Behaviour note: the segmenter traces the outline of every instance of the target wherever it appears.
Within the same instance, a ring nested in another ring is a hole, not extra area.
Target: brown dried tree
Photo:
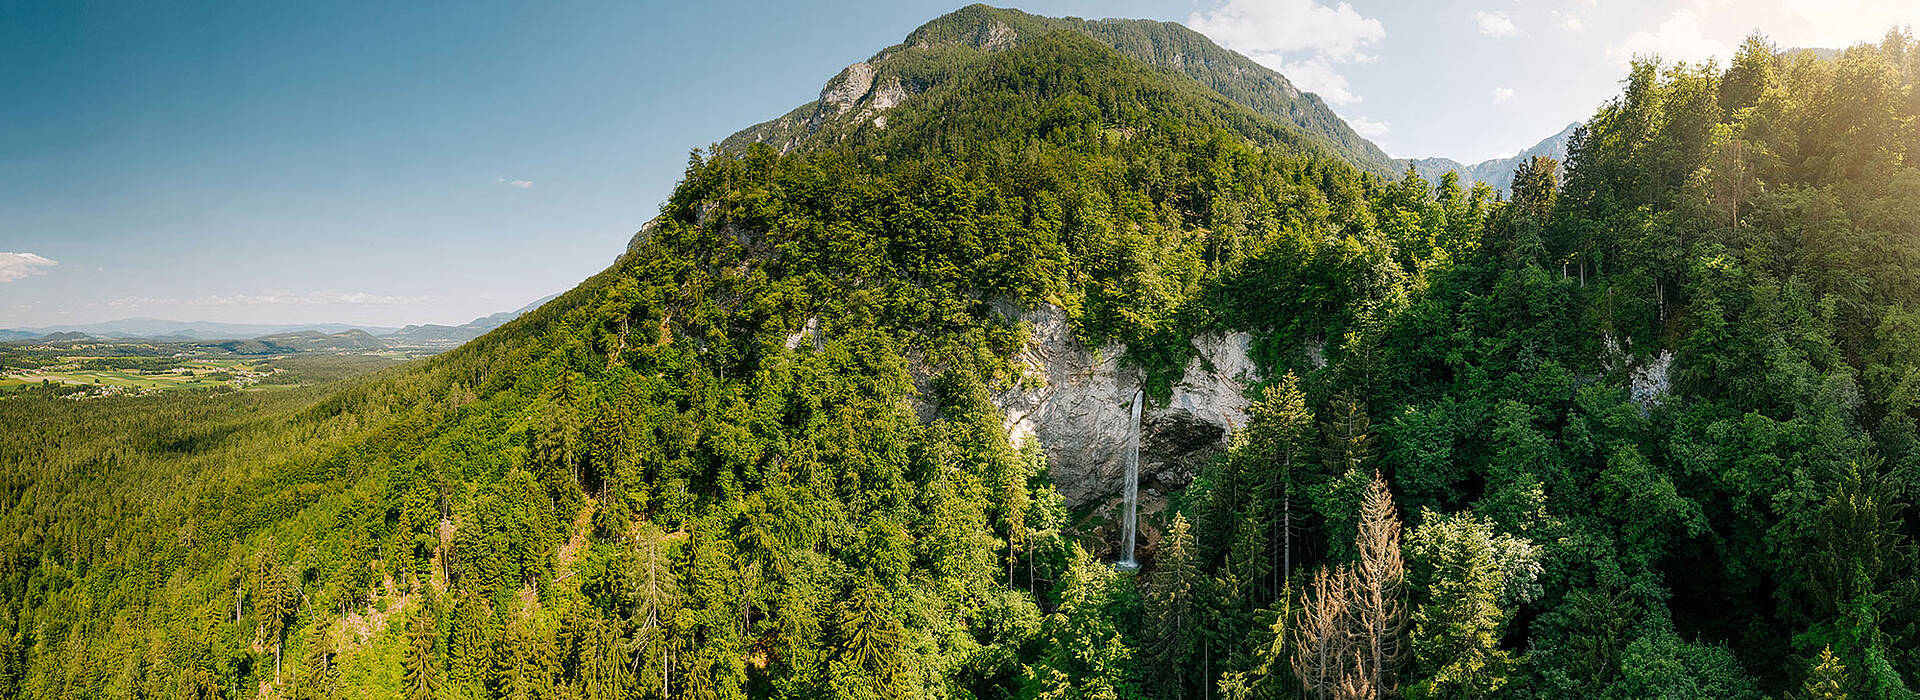
[[[1398,696],[1397,672],[1406,656],[1408,620],[1405,599],[1405,572],[1401,549],[1401,526],[1384,479],[1377,473],[1362,504],[1356,546],[1360,560],[1355,564],[1322,568],[1302,596],[1299,614],[1293,628],[1293,668],[1309,698],[1341,700],[1377,700]]]
[[[1320,699],[1343,697],[1346,688],[1355,675],[1353,671],[1358,657],[1350,630],[1349,609],[1354,598],[1355,577],[1350,567],[1342,565],[1318,570],[1308,588],[1303,591],[1298,620],[1292,630],[1294,638],[1292,666],[1308,697]]]
[[[1377,471],[1362,505],[1356,545],[1360,560],[1354,568],[1356,598],[1350,607],[1356,644],[1361,654],[1361,670],[1376,699],[1398,695],[1397,671],[1404,661],[1407,648],[1408,615],[1405,600],[1405,572],[1401,542],[1401,525],[1395,512],[1391,494],[1383,477]]]

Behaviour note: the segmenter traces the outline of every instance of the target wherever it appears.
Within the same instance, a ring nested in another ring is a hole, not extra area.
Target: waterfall
[[[1123,496],[1123,524],[1121,549],[1123,556],[1115,565],[1120,568],[1133,569],[1139,567],[1135,557],[1137,521],[1138,465],[1141,436],[1141,418],[1143,394],[1137,389],[1131,404],[1131,429],[1128,443]]]

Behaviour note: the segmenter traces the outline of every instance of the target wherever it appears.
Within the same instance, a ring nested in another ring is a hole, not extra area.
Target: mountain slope
[[[1239,54],[1220,47],[1202,35],[1176,23],[1120,19],[1051,18],[977,4],[968,6],[920,26],[902,42],[842,71],[824,86],[819,99],[773,120],[744,129],[722,141],[723,148],[738,149],[748,143],[763,142],[784,150],[796,147],[828,121],[884,118],[883,112],[906,96],[959,74],[989,53],[1006,50],[1054,31],[1068,31],[1088,36],[1143,64],[1173,70],[1258,113],[1301,130],[1321,146],[1363,170],[1387,177],[1399,174],[1394,161],[1373,144],[1357,134],[1316,95],[1299,91],[1283,76]]]
[[[418,629],[451,692],[464,696],[625,693],[666,685],[672,695],[823,697],[959,686],[1014,687],[1034,638],[978,613],[986,603],[1037,620],[1051,581],[1092,571],[1036,456],[1011,446],[987,391],[1017,381],[1013,359],[1025,333],[985,299],[1064,306],[1089,337],[1125,340],[1142,367],[1178,367],[1201,319],[1184,310],[1234,260],[1273,274],[1319,259],[1308,240],[1279,229],[1334,230],[1365,214],[1358,174],[1286,128],[1184,78],[1148,69],[1078,34],[1052,33],[995,55],[895,106],[887,130],[828,125],[832,146],[781,156],[761,147],[698,162],[633,253],[561,297],[451,352],[367,377],[307,402],[249,395],[142,399],[126,428],[108,406],[27,395],[0,403],[5,510],[0,546],[12,581],[0,590],[7,696],[211,694],[235,686],[288,694],[400,695],[398,667],[416,663],[397,641]],[[1256,312],[1300,322],[1344,305],[1332,291]],[[134,634],[61,634],[83,609],[120,617]],[[994,659],[965,672],[939,661],[985,647]],[[842,653],[866,625],[884,629],[871,653]],[[818,318],[816,344],[782,340]],[[1272,322],[1249,309],[1207,307],[1260,325]],[[1010,561],[1036,583],[1007,589]],[[613,648],[633,650],[611,665],[590,660]]]

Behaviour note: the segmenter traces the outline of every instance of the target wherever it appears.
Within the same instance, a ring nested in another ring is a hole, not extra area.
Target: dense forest
[[[1078,33],[1054,32],[1022,41],[890,108],[885,123],[838,124],[786,154],[764,146],[696,151],[662,212],[615,265],[552,302],[453,352],[317,387],[271,393],[200,390],[83,402],[28,388],[0,401],[0,697],[275,698],[1908,698],[1920,680],[1920,518],[1909,507],[1920,457],[1920,44],[1903,31],[1824,59],[1750,38],[1728,66],[1641,61],[1574,137],[1569,163],[1525,162],[1506,198],[1481,185],[1368,174],[1307,143],[1303,134],[1174,71],[1151,68]],[[1010,441],[992,392],[1023,379],[1013,359],[1032,331],[994,309],[1058,305],[1087,344],[1117,341],[1157,402],[1206,331],[1251,331],[1262,372],[1247,425],[1147,526],[1160,535],[1138,571],[1116,569],[1051,484],[1043,451]]]

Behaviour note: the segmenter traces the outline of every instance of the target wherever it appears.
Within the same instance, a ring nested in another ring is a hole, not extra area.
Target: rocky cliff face
[[[1029,379],[992,397],[1005,413],[1007,430],[1016,444],[1036,439],[1048,457],[1053,482],[1072,508],[1108,499],[1121,491],[1130,425],[1129,409],[1133,394],[1140,386],[1138,375],[1120,365],[1125,346],[1114,344],[1089,349],[1075,337],[1064,311],[1050,305],[1030,310],[1002,308],[1003,313],[1031,325],[1031,340],[1018,358]],[[1192,360],[1165,405],[1151,405],[1143,412],[1140,473],[1142,491],[1184,488],[1202,463],[1225,447],[1232,430],[1246,423],[1245,388],[1256,379],[1256,369],[1248,354],[1250,339],[1245,332],[1195,339],[1198,356]]]

